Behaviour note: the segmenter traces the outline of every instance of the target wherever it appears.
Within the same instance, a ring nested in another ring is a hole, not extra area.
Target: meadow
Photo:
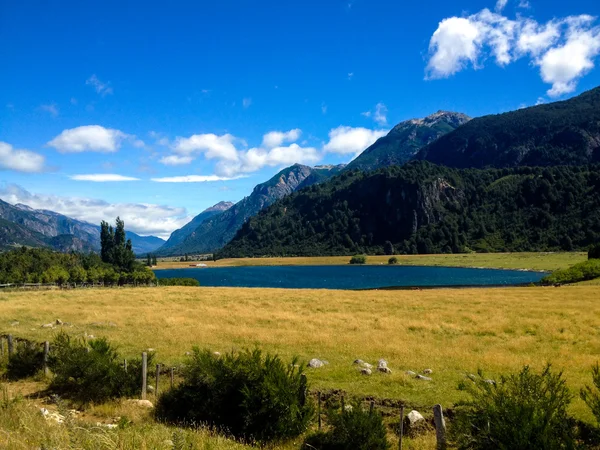
[[[482,253],[435,255],[396,255],[399,265],[426,266],[471,267],[514,269],[549,271],[566,268],[587,259],[587,254],[582,252],[568,252],[546,253],[522,252],[524,253]],[[163,258],[158,260],[158,265],[152,268],[155,270],[179,268],[186,268],[199,263],[212,267],[261,266],[310,265],[343,265],[348,264],[351,256],[328,256],[324,257],[288,257],[223,259],[215,261],[188,262],[176,261],[171,258]],[[367,256],[367,265],[376,265],[387,264],[390,256],[385,255]]]
[[[184,360],[186,351],[197,345],[221,352],[248,347],[258,347],[290,359],[296,355],[305,361],[314,357],[330,362],[322,369],[309,369],[308,374],[313,390],[341,389],[352,395],[402,399],[412,407],[428,409],[437,402],[449,407],[462,397],[456,386],[466,375],[482,369],[490,379],[519,369],[527,364],[540,369],[547,361],[563,371],[574,393],[591,380],[590,369],[600,354],[600,310],[597,285],[554,288],[440,289],[417,291],[352,291],[169,287],[12,292],[0,295],[0,331],[38,341],[51,340],[58,330],[40,327],[57,319],[72,324],[64,329],[73,335],[104,336],[117,344],[124,355],[133,356],[148,348],[155,349],[158,362],[175,366]],[[386,358],[394,374],[362,376],[352,364],[357,357],[374,364],[380,358]],[[433,369],[432,382],[418,381],[404,373],[409,370],[418,371]],[[573,402],[573,414],[584,420],[592,419],[580,400]]]

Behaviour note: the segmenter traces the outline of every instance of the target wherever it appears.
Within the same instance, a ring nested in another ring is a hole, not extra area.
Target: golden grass
[[[465,375],[483,369],[489,377],[518,370],[526,363],[540,369],[546,361],[563,370],[574,393],[591,379],[590,368],[600,357],[600,289],[596,286],[572,286],[559,288],[446,289],[415,291],[346,291],[225,288],[155,288],[19,292],[0,294],[0,331],[41,341],[51,340],[56,330],[42,329],[39,325],[60,319],[74,325],[66,331],[77,335],[90,334],[107,337],[119,345],[124,355],[135,356],[148,347],[156,349],[158,361],[169,365],[181,362],[186,351],[195,345],[222,352],[237,348],[256,346],[289,358],[296,354],[305,360],[315,357],[330,361],[325,368],[308,371],[314,389],[338,388],[355,394],[404,399],[414,405],[428,408],[436,402],[448,407],[462,397],[456,386]],[[394,372],[391,376],[376,373],[370,377],[361,376],[351,364],[356,357],[372,363],[385,357]],[[407,370],[419,371],[427,368],[433,369],[434,382],[420,382],[403,374]],[[582,402],[576,399],[573,405],[574,415],[586,420],[591,418]],[[100,324],[114,322],[116,327]]]
[[[399,265],[443,266],[458,267],[477,267],[552,271],[570,266],[586,260],[588,254],[579,252],[567,253],[485,253],[438,255],[397,255]],[[276,258],[252,258],[226,259],[215,261],[192,262],[164,261],[158,261],[158,265],[154,269],[190,268],[190,265],[201,263],[211,267],[262,266],[305,265],[343,265],[348,264],[351,256],[333,257],[298,257]],[[368,256],[367,264],[374,265],[387,264],[390,256]]]

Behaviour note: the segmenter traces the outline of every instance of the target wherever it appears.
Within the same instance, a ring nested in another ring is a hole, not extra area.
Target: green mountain
[[[340,171],[345,166],[318,166],[314,168],[298,164],[296,164],[281,171],[265,183],[257,185],[251,194],[225,211],[204,221],[179,244],[170,248],[167,254],[172,255],[180,255],[186,253],[209,253],[221,248],[230,241],[246,220],[253,216],[276,201],[302,188],[325,181]],[[164,254],[160,250],[158,254]]]
[[[414,157],[422,148],[448,133],[467,123],[471,119],[464,114],[452,112],[438,111],[438,112],[422,119],[414,119],[402,122],[397,125],[385,136],[379,139],[351,162],[347,166],[345,170],[357,170],[370,171],[393,165],[400,165],[404,164]]]
[[[176,248],[185,241],[186,238],[191,234],[204,222],[214,216],[220,214],[233,206],[233,203],[222,201],[209,208],[208,208],[196,216],[188,223],[183,227],[173,232],[169,238],[155,253],[158,255],[166,255],[171,254],[172,249]]]
[[[338,176],[328,182],[308,188],[282,199],[246,222],[231,242],[218,253],[218,257],[246,257],[308,255],[346,255],[356,253],[382,253],[386,241],[390,241],[399,253],[444,253],[472,251],[546,251],[583,249],[600,240],[600,165],[575,167],[488,169],[454,169],[423,162],[413,162],[401,167],[396,166],[369,173],[349,172]]]
[[[596,88],[569,100],[527,108],[503,114],[486,116],[474,119],[430,144],[420,151],[416,158],[452,167],[465,168],[532,166],[578,165],[600,162],[600,88]]]

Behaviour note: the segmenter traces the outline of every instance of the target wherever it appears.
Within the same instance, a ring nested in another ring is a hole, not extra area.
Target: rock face
[[[205,210],[193,218],[190,222],[180,229],[173,232],[165,244],[155,252],[159,255],[167,255],[172,253],[172,250],[184,242],[186,238],[192,234],[202,223],[209,219],[226,211],[233,206],[233,202],[222,201]]]
[[[393,165],[400,165],[406,163],[424,147],[444,135],[454,130],[471,119],[464,114],[454,112],[438,111],[438,112],[422,119],[412,119],[400,123],[391,130],[388,135],[379,139],[348,165],[345,170],[357,170],[370,171]]]
[[[223,212],[204,221],[180,243],[168,250],[168,254],[199,253],[210,253],[220,249],[232,239],[236,233],[247,220],[276,201],[300,189],[326,180],[338,173],[345,166],[318,166],[314,168],[298,164],[296,164],[281,171],[267,182],[257,185],[251,194]]]

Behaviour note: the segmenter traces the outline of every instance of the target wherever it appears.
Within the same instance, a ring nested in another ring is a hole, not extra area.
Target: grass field
[[[66,331],[75,335],[105,336],[119,345],[123,353],[132,356],[147,348],[155,348],[159,362],[171,365],[185,360],[185,352],[195,345],[222,352],[237,348],[257,346],[288,358],[297,355],[306,360],[315,357],[330,361],[326,367],[307,372],[314,389],[340,388],[352,394],[402,399],[419,408],[428,408],[437,402],[449,407],[462,396],[456,387],[466,374],[483,369],[490,378],[519,369],[527,363],[539,369],[546,361],[563,370],[574,393],[591,379],[590,368],[600,357],[600,320],[599,287],[594,285],[553,288],[448,289],[415,291],[351,291],[209,288],[155,288],[17,292],[0,294],[0,331],[40,341],[51,340],[56,331],[39,327],[57,319],[73,324]],[[385,357],[394,372],[391,376],[377,373],[370,377],[361,376],[351,363],[357,358],[373,363]],[[420,371],[426,368],[433,369],[433,382],[420,382],[404,374],[406,370]],[[586,421],[591,417],[580,400],[575,400],[572,412]]]
[[[552,271],[568,267],[587,259],[587,254],[579,252],[566,253],[566,252],[558,253],[486,253],[435,255],[397,255],[399,265],[445,266],[454,267],[476,267],[537,270],[542,271]],[[226,259],[215,261],[205,261],[201,263],[211,267],[260,266],[305,265],[341,265],[348,264],[351,256],[336,257],[299,257],[277,258],[252,258]],[[200,262],[185,262],[163,261],[159,260],[154,269],[188,268],[192,265]],[[387,264],[390,256],[379,255],[381,256],[368,256],[367,263],[374,265]]]

